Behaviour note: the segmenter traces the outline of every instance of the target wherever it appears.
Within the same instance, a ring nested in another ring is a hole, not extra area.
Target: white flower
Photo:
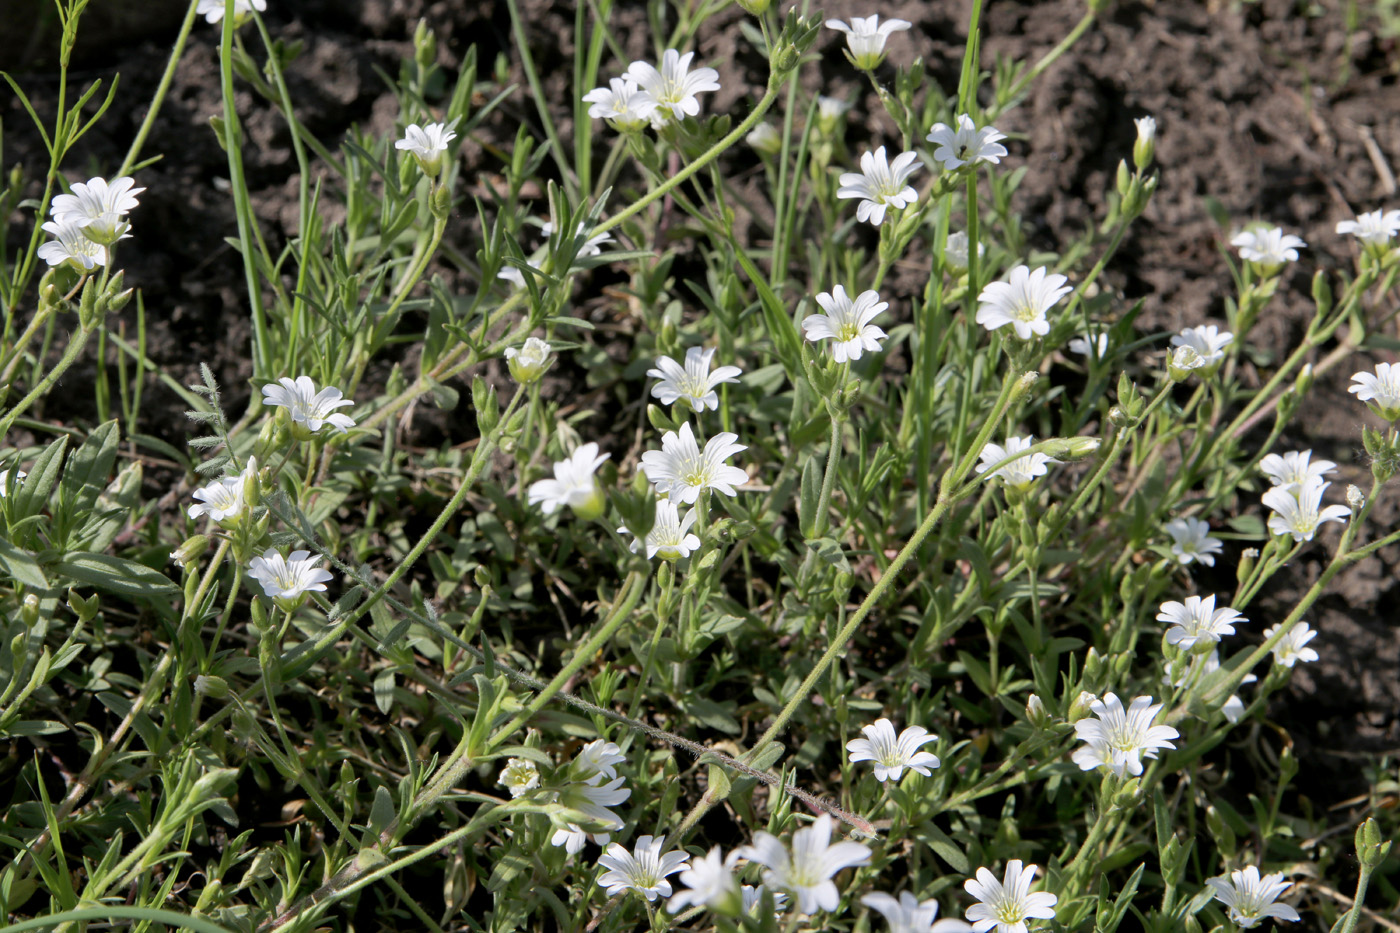
[[[1086,771],[1107,765],[1120,779],[1126,773],[1135,776],[1143,774],[1142,757],[1156,759],[1158,750],[1175,748],[1170,740],[1178,737],[1178,731],[1169,726],[1151,724],[1164,704],[1152,704],[1152,698],[1144,696],[1134,699],[1126,713],[1116,694],[1108,693],[1100,700],[1091,701],[1090,707],[1098,718],[1078,720],[1075,724],[1076,736],[1087,744],[1072,753],[1072,760]]]
[[[1207,375],[1206,370],[1207,366],[1205,358],[1194,348],[1190,346],[1178,346],[1168,354],[1167,363],[1169,377],[1176,382],[1184,381],[1197,371],[1201,371],[1201,375]]]
[[[90,178],[87,183],[77,183],[72,186],[72,193],[56,195],[51,203],[51,213],[56,223],[74,225],[83,229],[85,236],[97,243],[109,246],[125,236],[130,225],[121,219],[139,204],[135,195],[145,192],[146,188],[135,188],[132,177],[122,176],[109,183],[101,177]]]
[[[10,469],[0,470],[0,498],[4,498],[8,496],[8,488],[11,481],[11,473]],[[21,483],[28,475],[24,470],[15,470],[13,481],[17,490]]]
[[[817,119],[818,125],[828,132],[834,131],[840,118],[851,109],[851,104],[843,99],[819,95],[817,99]]]
[[[294,433],[304,433],[306,437],[319,432],[323,425],[328,425],[340,434],[356,424],[347,414],[335,413],[335,409],[352,405],[352,400],[344,399],[340,389],[329,386],[317,391],[315,385],[309,376],[302,375],[293,380],[287,376],[279,378],[278,383],[264,385],[262,391],[266,404],[286,408],[292,420]]]
[[[1163,528],[1172,539],[1171,552],[1182,565],[1188,565],[1195,560],[1207,566],[1214,566],[1216,554],[1222,550],[1222,541],[1209,536],[1210,527],[1208,523],[1199,519],[1187,517],[1171,520]]]
[[[782,144],[782,139],[776,128],[772,124],[765,122],[760,122],[745,137],[746,143],[757,152],[764,155],[776,155],[781,152]]]
[[[1168,601],[1161,604],[1156,620],[1171,623],[1165,635],[1167,642],[1186,651],[1218,643],[1222,635],[1235,634],[1234,623],[1245,624],[1248,620],[1229,606],[1215,607],[1215,598],[1213,594],[1205,598],[1190,595],[1184,602]]]
[[[935,144],[934,159],[942,163],[946,170],[955,170],[965,165],[972,166],[980,162],[999,164],[1001,158],[1009,153],[998,141],[1007,137],[994,127],[988,126],[978,129],[969,114],[958,114],[955,120],[956,129],[942,122],[934,124],[926,138],[928,142]]]
[[[841,285],[836,285],[831,293],[819,293],[815,299],[825,313],[809,315],[801,323],[807,340],[815,342],[825,339],[833,340],[831,349],[834,359],[839,363],[860,359],[864,351],[878,352],[881,348],[879,341],[886,338],[885,331],[869,322],[888,308],[888,303],[882,301],[875,290],[865,290],[852,302]]]
[[[626,761],[626,756],[616,743],[600,739],[589,742],[579,751],[571,764],[574,772],[582,781],[596,783],[601,777],[610,780],[618,777],[615,766]]]
[[[668,910],[672,913],[677,913],[689,906],[720,908],[729,903],[740,903],[740,888],[733,872],[734,854],[727,859],[722,856],[720,846],[714,846],[705,857],[691,862],[678,876],[678,881],[687,887],[675,894],[668,903]]]
[[[507,788],[512,798],[517,798],[540,785],[540,777],[538,769],[534,762],[526,759],[510,758],[502,772],[498,782]]]
[[[405,137],[395,142],[395,149],[409,152],[418,162],[423,172],[430,177],[436,176],[441,170],[449,142],[457,137],[446,123],[432,123],[421,128],[416,124],[410,124],[405,131]]]
[[[1377,210],[1359,215],[1356,219],[1338,222],[1336,226],[1336,234],[1352,234],[1364,244],[1384,246],[1400,233],[1400,210],[1385,211]]]
[[[1054,919],[1057,895],[1046,892],[1029,893],[1037,868],[1034,864],[1024,869],[1021,859],[1008,860],[1003,878],[1000,882],[986,867],[979,867],[975,879],[966,879],[964,889],[980,902],[969,907],[964,914],[971,923],[974,933],[985,933],[995,928],[998,933],[1027,933],[1026,919]]]
[[[285,559],[276,548],[269,547],[260,557],[255,557],[250,561],[248,575],[260,583],[266,596],[272,598],[281,608],[288,609],[294,608],[311,592],[323,592],[327,590],[325,583],[333,579],[333,574],[317,566],[321,558],[313,557],[308,550],[294,550]]]
[[[937,740],[937,736],[918,726],[908,726],[897,737],[890,719],[882,718],[862,728],[865,738],[851,739],[846,745],[851,762],[874,761],[875,778],[882,783],[888,780],[898,781],[906,767],[925,776],[932,774],[929,769],[940,767],[940,759],[931,753],[920,750],[921,746]]]
[[[552,349],[549,343],[539,338],[528,337],[521,348],[509,347],[504,352],[509,370],[514,379],[523,386],[536,382],[547,369],[552,361],[550,354]]]
[[[220,22],[223,18],[225,10],[225,0],[200,0],[196,13],[205,17],[207,22],[211,24]],[[261,12],[266,11],[266,0],[234,0],[235,23],[240,23],[254,10]]]
[[[852,17],[850,25],[841,20],[830,19],[825,22],[826,27],[843,32],[846,36],[849,53],[855,65],[862,70],[872,70],[883,60],[885,53],[885,44],[890,35],[897,31],[909,30],[913,23],[899,19],[889,19],[882,23],[878,14],[868,17]]]
[[[108,261],[108,252],[106,247],[88,238],[82,227],[70,222],[47,221],[42,224],[42,229],[55,238],[40,245],[36,254],[51,266],[59,266],[67,263],[80,272],[88,272],[99,266],[105,266]]]
[[[586,238],[578,248],[574,260],[590,258],[601,254],[603,245],[613,240],[611,232],[605,232],[596,236]],[[552,220],[543,224],[541,228],[542,234],[547,237],[552,236],[556,228]],[[575,240],[586,237],[587,231],[585,227],[586,221],[580,220],[576,227]]]
[[[863,153],[860,160],[861,173],[842,173],[837,197],[841,199],[862,198],[857,207],[857,220],[878,226],[883,222],[887,209],[902,209],[918,200],[918,191],[906,181],[920,166],[915,152],[905,152],[895,157],[893,164],[887,160],[885,147],[881,146],[876,151]]]
[[[1298,260],[1297,248],[1306,247],[1306,243],[1297,236],[1283,233],[1280,228],[1263,226],[1245,230],[1235,235],[1231,240],[1231,244],[1238,248],[1241,257],[1247,261],[1255,263],[1266,271],[1274,271],[1286,262]]]
[[[1274,647],[1272,651],[1276,665],[1292,668],[1297,661],[1310,662],[1318,661],[1319,656],[1315,650],[1306,646],[1318,633],[1310,628],[1308,623],[1299,621]],[[1276,625],[1265,629],[1263,633],[1266,640],[1273,637],[1281,627]]]
[[[1134,122],[1136,127],[1138,143],[1152,143],[1155,139],[1156,127],[1156,123],[1154,118],[1150,116],[1145,116],[1140,118],[1135,118]]]
[[[1184,329],[1177,335],[1171,338],[1171,345],[1175,347],[1188,347],[1196,351],[1203,360],[1199,367],[1207,370],[1203,375],[1213,374],[1225,358],[1225,348],[1233,343],[1234,335],[1227,331],[1221,331],[1213,324]]]
[[[779,839],[765,832],[756,833],[752,845],[741,848],[738,854],[767,867],[762,876],[765,884],[786,891],[794,896],[800,913],[810,915],[819,910],[833,911],[839,905],[840,895],[832,879],[838,872],[848,867],[868,864],[872,855],[871,850],[863,844],[847,841],[830,844],[833,822],[831,815],[823,814],[809,826],[793,832],[791,854]]]
[[[1343,523],[1352,512],[1349,507],[1338,505],[1320,507],[1322,494],[1331,484],[1314,475],[1299,487],[1295,494],[1286,489],[1275,487],[1264,494],[1262,498],[1263,504],[1275,512],[1268,520],[1269,530],[1276,535],[1291,535],[1295,542],[1311,541],[1322,523],[1331,522]]]
[[[1312,450],[1299,452],[1290,452],[1282,455],[1270,454],[1262,458],[1258,467],[1272,482],[1274,486],[1284,488],[1295,495],[1300,488],[1312,478],[1323,478],[1335,471],[1337,464],[1328,460],[1310,461]]]
[[[1358,513],[1365,506],[1366,500],[1359,487],[1353,484],[1348,484],[1346,492],[1346,499],[1348,506]]]
[[[987,284],[979,296],[980,304],[974,320],[990,331],[1011,323],[1019,340],[1029,340],[1034,335],[1044,336],[1050,329],[1045,313],[1073,289],[1066,285],[1067,276],[1049,273],[1043,266],[1032,271],[1027,265],[1018,265],[1011,270],[1008,281],[998,281]]]
[[[705,66],[689,73],[689,65],[695,53],[689,52],[682,56],[675,48],[664,51],[660,71],[647,62],[638,61],[631,64],[626,75],[641,88],[637,96],[636,110],[649,117],[655,114],[664,119],[682,120],[686,116],[697,116],[701,109],[696,94],[720,89],[718,72]]]
[[[662,440],[662,451],[646,451],[641,457],[641,469],[660,494],[664,494],[671,500],[691,504],[697,501],[702,490],[711,489],[728,496],[736,495],[735,485],[742,485],[749,480],[744,470],[724,463],[728,458],[748,447],[735,443],[738,435],[728,432],[719,432],[708,440],[703,452],[699,448],[688,420],[678,432],[666,432]]]
[[[1381,363],[1376,366],[1375,373],[1360,372],[1352,376],[1353,384],[1349,387],[1348,392],[1356,395],[1359,401],[1375,403],[1369,406],[1383,418],[1389,421],[1400,419],[1400,364]]]
[[[1041,452],[1037,452],[1014,459],[994,471],[991,475],[1000,479],[1007,485],[1023,491],[1029,487],[1037,477],[1044,475],[1048,472],[1048,465],[1058,461]],[[1034,445],[1034,435],[1023,437],[1009,436],[1004,447],[994,443],[987,443],[980,454],[981,461],[975,469],[980,475],[1008,456],[1027,450]]]
[[[1255,928],[1264,917],[1296,922],[1301,919],[1297,911],[1287,904],[1275,903],[1276,899],[1292,885],[1284,879],[1282,871],[1261,877],[1257,867],[1249,866],[1243,869],[1231,872],[1227,880],[1225,876],[1207,879],[1206,883],[1215,891],[1215,898],[1227,905],[1230,919],[1244,929]]]
[[[599,452],[599,444],[590,442],[580,445],[567,459],[553,463],[554,478],[539,480],[530,486],[527,493],[529,505],[540,504],[545,515],[551,514],[558,508],[569,506],[581,519],[590,520],[601,515],[606,502],[594,475],[599,466],[611,455]]]
[[[192,498],[199,501],[188,509],[191,520],[206,514],[215,521],[221,523],[236,516],[243,511],[246,501],[247,483],[256,481],[256,458],[250,457],[243,471],[235,476],[226,476],[192,492]]]
[[[582,100],[591,104],[588,113],[591,118],[607,120],[616,130],[623,132],[639,130],[648,124],[648,113],[655,108],[645,105],[641,98],[639,85],[628,77],[610,79],[608,88],[599,87],[584,95]]]
[[[1101,359],[1107,355],[1109,344],[1109,337],[1107,333],[1100,333],[1096,335],[1086,333],[1070,339],[1067,347],[1070,352],[1083,356]]]
[[[670,561],[687,558],[702,545],[701,539],[689,532],[699,515],[693,508],[681,519],[677,505],[668,499],[657,499],[653,526],[644,542],[635,538],[629,547],[633,553],[645,553],[648,560],[658,557]],[[617,529],[619,533],[629,532],[624,526]]]
[[[612,843],[599,859],[599,866],[609,869],[598,877],[597,884],[604,886],[610,897],[628,890],[635,891],[650,901],[671,896],[672,887],[665,877],[686,868],[690,856],[681,850],[662,854],[666,836],[655,838],[647,834],[637,838],[632,853],[619,843]]]
[[[747,915],[752,915],[760,904],[763,896],[767,889],[765,885],[761,884],[756,886],[746,885],[741,886],[742,912]],[[784,911],[787,904],[787,895],[781,892],[773,892],[772,897],[775,915]]]
[[[625,802],[630,796],[630,789],[622,787],[625,778],[617,777],[605,782],[600,774],[594,778],[595,783],[574,782],[567,785],[558,793],[558,802],[572,809],[580,811],[605,826],[606,832],[591,832],[571,823],[555,831],[551,837],[551,844],[557,847],[565,847],[567,854],[578,854],[590,837],[599,845],[608,845],[612,832],[622,829],[625,824],[609,808]]]
[[[521,269],[513,265],[506,264],[502,266],[496,274],[497,279],[506,281],[511,284],[514,288],[524,288],[526,284],[524,273]]]
[[[954,275],[961,275],[967,271],[970,251],[967,232],[957,231],[948,235],[943,255],[944,265]],[[985,245],[979,242],[977,246],[979,258],[985,255]]]
[[[909,890],[900,894],[898,899],[884,892],[876,892],[865,895],[861,898],[861,903],[881,913],[887,920],[891,933],[952,933],[973,929],[969,924],[961,920],[949,919],[935,922],[939,907],[938,902],[932,899],[921,902]]]
[[[1190,680],[1198,680],[1220,669],[1219,649],[1212,649],[1209,654],[1202,657],[1199,668],[1194,670],[1187,668],[1176,681],[1172,681],[1169,673],[1163,673],[1162,682],[1177,687],[1185,687]],[[1230,723],[1237,723],[1245,712],[1246,706],[1238,695],[1230,695],[1220,709]],[[1257,682],[1257,675],[1248,674],[1242,679],[1241,684]]]
[[[710,372],[711,361],[716,352],[715,348],[690,347],[686,352],[684,366],[669,357],[657,357],[656,368],[648,370],[647,375],[660,380],[652,389],[651,394],[667,406],[685,400],[694,412],[704,412],[707,408],[718,411],[719,399],[716,387],[722,383],[734,383],[742,372],[741,368],[726,365]]]

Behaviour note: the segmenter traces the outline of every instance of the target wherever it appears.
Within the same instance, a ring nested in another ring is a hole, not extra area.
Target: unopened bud
[[[1242,553],[1237,568],[1237,581],[1243,582],[1249,579],[1252,573],[1256,561],[1260,554],[1259,550],[1255,548],[1247,548]]]
[[[1050,723],[1050,717],[1038,695],[1032,694],[1028,699],[1026,705],[1026,714],[1028,722],[1037,729],[1043,729]]]
[[[1144,116],[1135,120],[1137,136],[1133,151],[1134,164],[1141,171],[1146,171],[1153,159],[1155,152],[1155,143],[1156,123],[1154,118],[1150,116]]]
[[[450,215],[452,203],[452,194],[450,188],[445,184],[435,185],[430,196],[430,209],[434,217],[440,220],[446,220]],[[424,165],[424,172],[434,176],[437,172],[428,172],[428,166]]]
[[[1098,699],[1095,695],[1086,691],[1081,691],[1071,705],[1067,717],[1068,722],[1073,723],[1085,718],[1092,713],[1092,704]]]
[[[1101,445],[1099,438],[1084,436],[1057,438],[1049,440],[1049,445],[1044,451],[1047,455],[1062,461],[1071,461],[1090,456],[1097,452]]]
[[[1022,398],[1028,393],[1039,377],[1038,372],[1030,371],[1020,377],[1013,388],[1010,399],[1014,402]]]
[[[25,628],[31,628],[37,624],[39,618],[40,602],[37,594],[29,593],[24,598],[21,605],[20,619]]]
[[[187,539],[170,553],[170,558],[182,568],[188,567],[199,559],[207,550],[209,541],[206,535],[199,534]]]
[[[1366,499],[1360,488],[1353,484],[1348,486],[1346,492],[1346,501],[1351,508],[1354,514],[1359,513],[1364,507],[1366,503]]]
[[[195,693],[202,696],[208,696],[215,699],[221,699],[227,697],[230,691],[228,682],[222,677],[215,675],[200,675],[195,678],[194,685]]]

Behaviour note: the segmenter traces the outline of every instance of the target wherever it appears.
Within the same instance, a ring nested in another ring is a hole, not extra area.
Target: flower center
[[[842,321],[836,328],[836,337],[839,342],[849,342],[859,339],[860,335],[860,329],[855,321],[847,319]]]
[[[1036,321],[1039,317],[1039,309],[1030,302],[1023,299],[1016,307],[1014,311],[1014,317],[1021,322],[1030,323]]]
[[[708,477],[703,459],[697,458],[689,460],[682,464],[679,470],[677,471],[682,481],[687,485],[695,487],[702,487],[706,485]]]
[[[997,905],[995,910],[998,921],[1002,923],[1012,925],[1020,923],[1024,920],[1020,903],[1013,899],[1006,899]]]

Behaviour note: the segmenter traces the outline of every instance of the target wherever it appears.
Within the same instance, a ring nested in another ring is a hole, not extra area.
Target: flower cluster
[[[611,839],[611,833],[623,829],[625,823],[610,809],[628,800],[632,792],[624,786],[624,778],[617,774],[615,766],[627,760],[615,743],[596,740],[584,746],[565,771],[565,783],[553,790],[552,795],[557,802],[586,815],[605,828],[603,832],[590,832],[573,823],[566,823],[557,827],[551,838],[551,845],[564,848],[570,855],[579,853],[590,838],[598,845],[607,846]],[[502,782],[507,782],[503,773]]]
[[[698,94],[719,90],[718,72],[708,67],[690,69],[695,52],[680,53],[675,49],[666,49],[659,68],[645,61],[633,62],[623,77],[610,79],[609,86],[597,88],[584,95],[583,100],[590,104],[589,116],[596,119],[605,119],[619,132],[635,132],[649,123],[658,127],[700,114]]]
[[[118,241],[129,237],[130,224],[124,217],[139,204],[136,196],[147,189],[134,187],[134,179],[123,175],[109,183],[101,177],[90,178],[87,182],[73,184],[71,193],[55,195],[50,206],[52,220],[44,223],[41,228],[54,238],[38,247],[37,255],[53,267],[66,265],[84,274],[109,263],[111,247]]]
[[[1273,512],[1268,521],[1269,530],[1275,535],[1292,536],[1295,542],[1310,541],[1321,525],[1330,522],[1344,522],[1351,513],[1351,508],[1339,505],[1321,506],[1322,495],[1330,485],[1324,478],[1335,470],[1337,464],[1327,460],[1311,461],[1312,451],[1271,454],[1261,459],[1260,470],[1275,484],[1262,496],[1262,503]]]

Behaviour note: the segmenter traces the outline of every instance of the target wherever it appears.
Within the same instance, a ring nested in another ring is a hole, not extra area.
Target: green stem
[[[841,446],[842,422],[832,407],[829,411],[832,428],[827,462],[820,491],[812,537],[821,539],[825,534],[829,518],[828,513],[835,483],[836,469],[840,456]],[[850,364],[842,364],[844,369]]]
[[[80,355],[94,330],[81,325],[78,333],[70,340],[62,357],[52,370],[22,399],[0,419],[0,438],[4,437],[20,415],[37,400],[45,395]]]
[[[116,172],[116,176],[126,176],[136,162],[172,83],[182,54],[197,15],[197,2],[191,2],[174,44],[164,72],[145,116],[120,167]]]

